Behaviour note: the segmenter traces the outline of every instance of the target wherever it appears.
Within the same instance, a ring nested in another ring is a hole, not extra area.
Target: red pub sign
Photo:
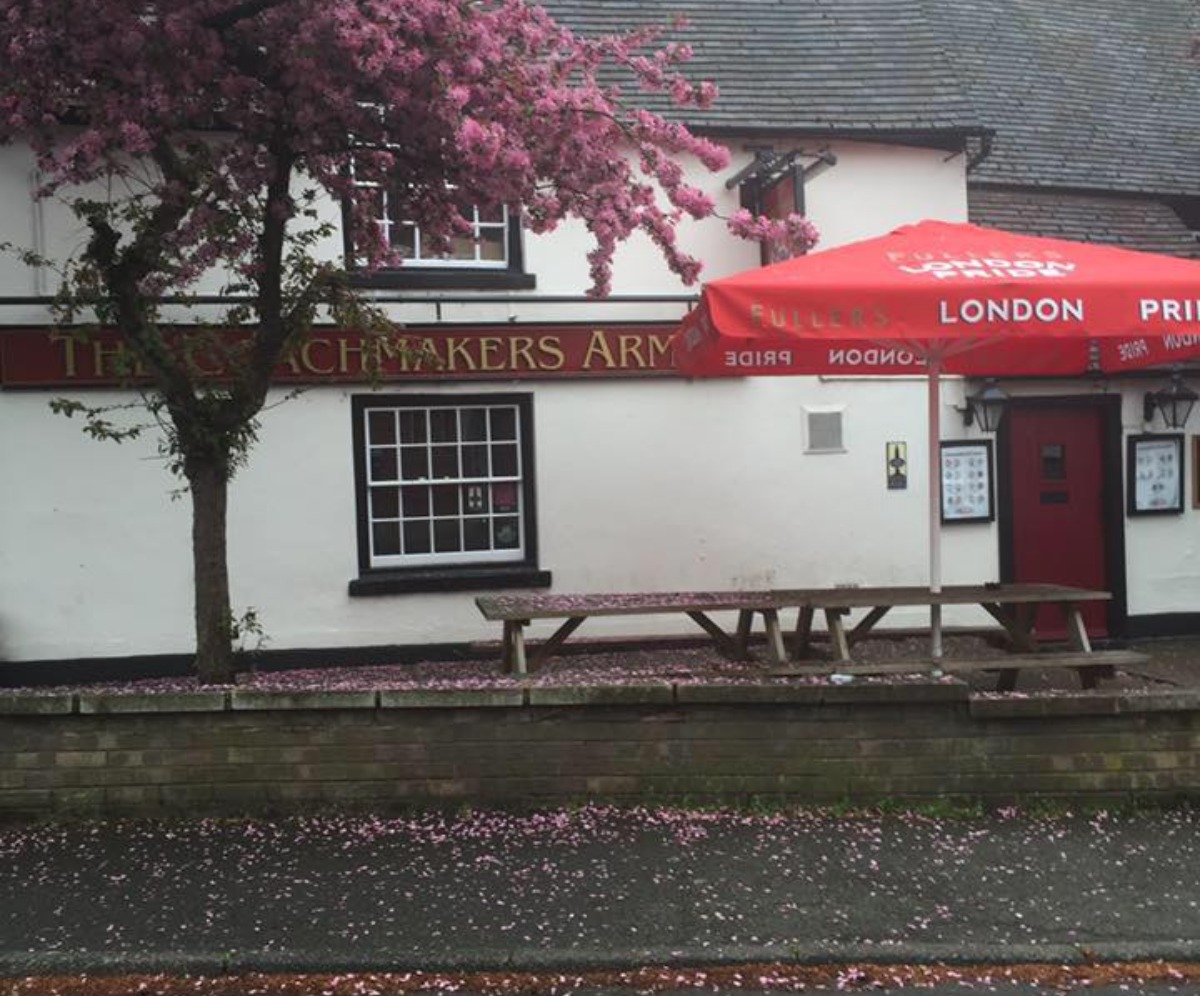
[[[656,376],[677,375],[671,343],[675,325],[668,323],[588,324],[404,327],[388,338],[371,338],[331,327],[315,329],[310,338],[280,364],[275,375],[279,383],[457,380]],[[102,330],[83,333],[44,327],[20,328],[0,328],[0,386],[11,388],[110,386],[141,379],[137,367],[130,367],[125,349],[116,333]],[[217,378],[222,374],[218,351],[189,328],[180,326],[177,344],[194,367]]]

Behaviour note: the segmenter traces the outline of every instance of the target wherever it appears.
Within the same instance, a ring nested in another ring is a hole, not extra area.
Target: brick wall
[[[1188,796],[1200,789],[1200,693],[1125,696],[1102,694],[1034,698],[972,697],[959,683],[930,683],[783,687],[662,685],[639,687],[279,694],[237,691],[155,696],[0,695],[0,817],[55,813],[116,815],[170,812],[258,812],[332,806],[387,808],[468,803],[553,804],[591,799],[625,802],[727,800],[758,796],[816,803],[953,796],[997,802],[1035,795],[1091,798]]]

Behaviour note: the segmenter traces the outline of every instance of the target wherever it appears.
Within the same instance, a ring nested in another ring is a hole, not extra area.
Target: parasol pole
[[[929,587],[932,594],[941,592],[940,476],[940,387],[941,355],[927,357],[928,383],[928,424],[929,542]],[[930,612],[931,638],[931,655],[936,666],[942,656],[942,632],[941,605],[931,603]]]

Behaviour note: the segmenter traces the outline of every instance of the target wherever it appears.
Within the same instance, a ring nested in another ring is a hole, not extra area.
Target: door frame
[[[1123,461],[1124,457],[1121,396],[1115,395],[1079,395],[1075,396],[1035,396],[1011,398],[1006,406],[1009,410],[1066,409],[1091,409],[1099,412],[1101,419],[1101,500],[1103,528],[1106,535],[1105,570],[1112,599],[1108,607],[1109,637],[1125,637],[1127,630],[1127,600]],[[1015,531],[1013,518],[1012,441],[1007,419],[1002,419],[997,434],[997,486],[1000,577],[1005,582],[1013,581],[1015,554]]]

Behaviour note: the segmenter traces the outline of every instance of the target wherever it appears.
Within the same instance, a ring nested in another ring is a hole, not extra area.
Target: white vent
[[[839,409],[811,410],[806,410],[807,434],[807,452],[816,453],[836,453],[845,452],[843,433],[843,411]]]

